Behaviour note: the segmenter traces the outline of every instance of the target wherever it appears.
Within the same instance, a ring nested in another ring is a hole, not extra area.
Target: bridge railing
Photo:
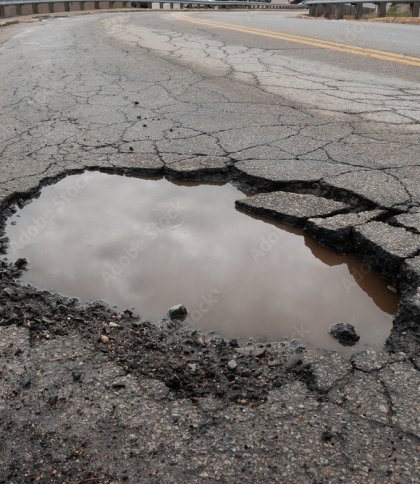
[[[375,0],[371,1],[363,0],[311,0],[305,3],[305,7],[309,7],[309,15],[315,17],[321,17],[337,19],[342,19],[345,14],[346,7],[351,7],[353,18],[358,19],[362,18],[366,6],[373,4],[376,7],[377,17],[386,17],[387,8],[387,4],[392,3],[393,5],[398,4],[404,4],[409,5],[410,13],[411,17],[418,17],[420,10],[420,0],[400,0],[397,2],[391,2],[388,0]]]
[[[82,11],[88,8],[96,9],[105,8],[126,8],[138,6],[145,8],[153,8],[153,6],[162,9],[166,3],[172,10],[176,4],[181,9],[189,7],[202,8],[206,8],[220,7],[225,8],[266,9],[302,9],[307,7],[290,4],[272,4],[264,1],[224,0],[209,1],[207,0],[154,0],[150,1],[146,0],[135,0],[131,1],[119,0],[32,0],[0,0],[0,18],[10,17],[10,11],[5,10],[15,9],[11,13],[17,16],[28,14],[37,14],[41,13],[40,6],[46,5],[48,9],[48,13],[54,13],[58,4],[60,12]],[[30,6],[30,12],[24,10],[24,6]]]

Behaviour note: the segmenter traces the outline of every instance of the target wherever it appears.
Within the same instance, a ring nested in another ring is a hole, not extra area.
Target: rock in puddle
[[[177,304],[179,305],[172,306],[168,311],[168,313],[171,319],[180,319],[185,318],[188,313],[188,312],[185,306],[181,304]]]
[[[350,345],[354,344],[360,340],[360,336],[356,332],[354,326],[348,323],[339,322],[339,323],[332,324],[329,328],[329,333],[342,344]]]

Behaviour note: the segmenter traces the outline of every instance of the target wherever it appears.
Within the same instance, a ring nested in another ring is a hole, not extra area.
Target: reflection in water
[[[47,289],[85,300],[102,299],[121,308],[134,307],[146,318],[157,319],[172,305],[183,302],[190,311],[187,321],[203,329],[220,331],[225,336],[282,338],[293,337],[319,348],[340,349],[340,345],[328,335],[328,325],[339,321],[352,322],[361,336],[361,341],[353,350],[365,346],[378,347],[383,344],[389,332],[398,301],[375,272],[368,271],[356,258],[336,254],[318,245],[299,230],[283,226],[244,214],[235,209],[234,201],[244,195],[232,185],[177,184],[164,180],[140,179],[90,172],[68,177],[54,185],[43,189],[40,196],[13,216],[8,222],[7,233],[11,241],[9,258],[27,257],[30,265],[22,280],[43,289]]]
[[[336,266],[342,264],[347,264],[349,273],[353,276],[353,280],[350,278],[346,279],[345,286],[358,284],[362,290],[366,292],[380,309],[386,313],[391,314],[395,313],[398,305],[398,297],[394,294],[387,290],[384,293],[384,282],[379,277],[368,265],[363,263],[355,255],[343,255],[332,251],[320,245],[311,237],[301,229],[286,225],[265,217],[254,215],[250,215],[249,212],[243,212],[252,217],[275,226],[292,234],[304,236],[305,244],[311,251],[314,256],[328,266]]]

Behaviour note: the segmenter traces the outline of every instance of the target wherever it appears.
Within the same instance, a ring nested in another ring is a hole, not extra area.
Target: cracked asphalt
[[[14,207],[38,192],[41,185],[89,168],[136,175],[163,175],[173,178],[231,181],[246,188],[254,195],[237,203],[244,209],[302,226],[322,244],[343,252],[355,251],[403,295],[391,335],[383,352],[366,351],[346,359],[333,352],[318,354],[295,343],[227,342],[216,336],[203,335],[167,321],[156,324],[138,321],[132,314],[116,315],[106,306],[78,307],[77,302],[19,285],[17,266],[0,262],[0,482],[401,482],[420,481],[419,451],[420,193],[420,72],[418,67],[276,39],[209,25],[209,21],[295,34],[408,56],[420,56],[418,27],[304,20],[282,12],[214,12],[206,13],[108,13],[47,19],[0,28],[1,89],[0,94],[0,202],[2,223]],[[229,373],[226,361],[236,358],[239,369]],[[7,240],[1,239],[1,251],[7,250]]]

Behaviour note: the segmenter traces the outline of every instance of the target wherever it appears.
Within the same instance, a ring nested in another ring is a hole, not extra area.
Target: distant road
[[[259,29],[282,34],[296,35],[365,48],[380,50],[398,54],[420,57],[420,25],[415,25],[380,23],[316,19],[305,19],[299,18],[297,12],[257,12],[259,13],[242,11],[236,12],[228,12],[218,11],[216,17],[213,12],[199,13],[199,19],[201,26],[207,21],[221,24],[226,23],[244,28]]]

